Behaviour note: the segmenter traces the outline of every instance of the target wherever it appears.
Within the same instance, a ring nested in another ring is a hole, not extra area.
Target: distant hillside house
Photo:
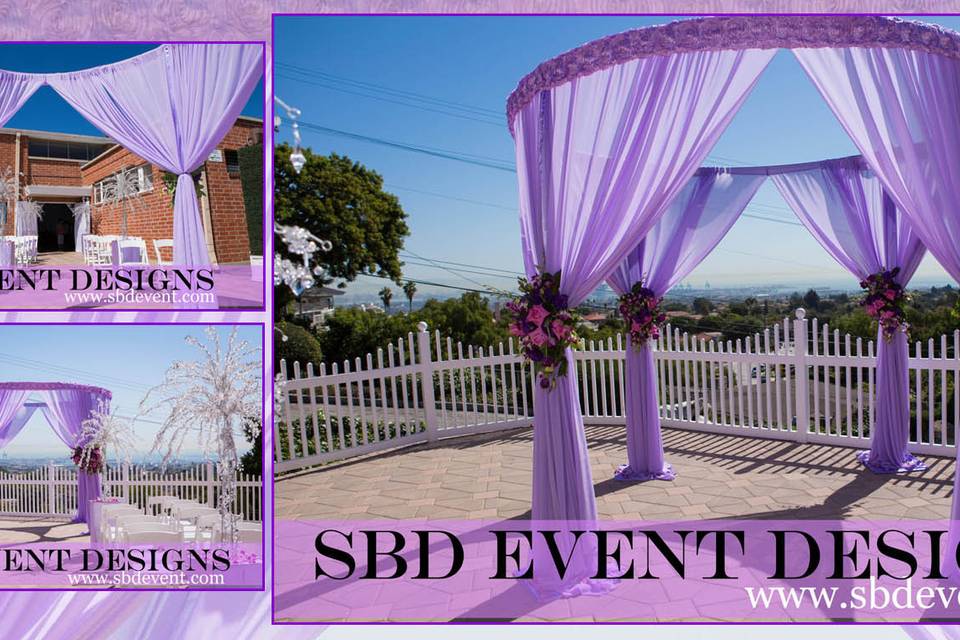
[[[20,175],[18,199],[28,199],[43,204],[42,217],[38,223],[38,251],[57,251],[56,235],[58,226],[67,231],[66,251],[75,251],[73,215],[68,205],[86,200],[91,201],[91,234],[116,235],[121,231],[122,207],[104,202],[102,196],[103,181],[123,170],[136,169],[141,194],[128,214],[127,235],[144,238],[151,261],[155,261],[153,239],[173,239],[173,211],[171,195],[164,188],[163,171],[106,137],[17,129],[0,128],[0,172],[8,167]],[[251,252],[240,174],[239,148],[262,143],[263,120],[245,116],[239,118],[197,173],[205,193],[200,205],[209,254],[215,264],[249,263]],[[15,235],[15,217],[12,208],[2,220],[2,235]],[[256,247],[253,253],[262,255],[262,247]]]
[[[314,325],[322,321],[324,316],[332,312],[334,308],[334,301],[336,296],[344,295],[344,291],[339,289],[318,286],[305,290],[300,297],[297,303],[297,315],[310,319]]]

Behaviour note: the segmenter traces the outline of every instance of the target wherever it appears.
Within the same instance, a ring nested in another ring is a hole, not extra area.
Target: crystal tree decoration
[[[300,110],[287,104],[275,95],[274,100],[285,112],[291,123],[291,127],[294,143],[293,150],[290,157],[291,164],[298,175],[306,163],[306,159],[301,149],[302,140],[297,120],[298,120],[301,114]],[[275,122],[275,127],[279,127],[280,119],[278,115]]]
[[[274,261],[274,286],[286,284],[298,298],[304,291],[316,285],[316,277],[321,277],[326,273],[322,266],[312,264],[314,254],[318,251],[329,251],[333,248],[330,242],[317,237],[301,227],[275,224],[274,231],[286,245],[289,253],[300,256],[302,264],[297,264],[275,252]],[[301,137],[297,120],[301,114],[300,110],[287,104],[278,97],[274,97],[275,101],[286,113],[291,123],[294,146],[290,159],[296,174],[300,172],[305,165],[306,159],[301,149]],[[277,116],[277,128],[280,120]]]
[[[316,284],[315,276],[322,278],[325,273],[324,267],[317,265],[312,265],[313,256],[318,251],[328,251],[332,249],[332,243],[318,238],[302,227],[275,224],[274,230],[284,243],[290,253],[300,256],[302,262],[299,265],[275,252],[274,265],[274,285],[286,284],[298,296]]]
[[[91,457],[101,456],[102,460],[108,450],[113,451],[117,458],[127,462],[131,460],[136,449],[136,438],[131,423],[127,420],[111,413],[109,402],[102,398],[98,402],[97,408],[92,411],[89,418],[81,422],[81,429],[77,442],[82,444],[78,446],[79,452],[78,466],[82,469],[87,467]]]
[[[237,523],[239,516],[233,513],[236,490],[238,460],[236,438],[241,437],[244,418],[261,415],[262,385],[260,348],[239,338],[235,326],[224,345],[215,327],[207,327],[204,341],[188,335],[185,340],[200,352],[200,358],[193,361],[176,361],[167,369],[163,383],[149,390],[140,405],[140,416],[162,410],[167,412],[153,444],[153,451],[163,451],[163,465],[178,456],[191,436],[199,443],[206,457],[217,455],[218,489],[217,507],[220,515],[220,531],[224,541],[237,542]]]
[[[127,226],[128,212],[141,205],[141,194],[143,190],[138,169],[136,167],[130,168],[125,167],[102,182],[101,203],[119,206],[122,214],[121,237],[127,238]]]

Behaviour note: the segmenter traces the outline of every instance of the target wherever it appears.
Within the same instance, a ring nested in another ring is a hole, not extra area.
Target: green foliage
[[[417,287],[415,283],[411,281],[405,281],[402,287],[404,293],[408,301],[408,310],[412,312],[412,308],[413,300],[417,290]]]
[[[165,191],[171,196],[171,205],[175,204],[175,196],[178,179],[178,175],[173,173],[164,171],[161,175]],[[206,195],[203,185],[200,180],[201,170],[196,170],[192,175],[196,196],[198,200]]]
[[[386,311],[389,311],[391,302],[393,295],[392,290],[388,287],[383,287],[378,293]]]
[[[263,437],[260,418],[251,418],[246,419],[242,427],[245,438],[252,446],[250,450],[243,454],[240,459],[240,469],[241,473],[252,475],[262,476],[263,448],[262,450]]]
[[[820,296],[815,290],[811,289],[803,296],[803,306],[809,310],[819,310],[820,306]]]
[[[383,179],[379,174],[346,157],[333,154],[329,156],[318,155],[304,148],[306,163],[299,175],[295,173],[289,160],[291,148],[283,143],[275,148],[275,186],[274,203],[276,220],[282,224],[298,225],[333,244],[332,251],[316,253],[316,261],[326,269],[331,278],[353,281],[360,274],[381,275],[400,283],[401,265],[398,253],[409,230],[406,223],[406,217],[397,197],[383,190]]]
[[[496,322],[487,299],[475,292],[466,292],[461,297],[442,300],[429,299],[413,316],[416,320],[426,322],[431,332],[438,330],[444,338],[449,337],[455,342],[461,341],[464,345],[485,346],[495,345],[502,341],[506,342],[509,336],[506,327],[506,319],[501,323]]]
[[[238,157],[240,169],[240,177],[249,242],[252,255],[262,255],[264,246],[263,233],[264,214],[263,201],[263,144],[257,144],[239,148]]]
[[[702,297],[698,297],[693,300],[692,306],[695,313],[702,315],[709,314],[714,308],[714,304],[709,299]]]
[[[288,322],[281,322],[276,325],[276,329],[287,337],[285,341],[279,332],[275,338],[275,355],[274,370],[280,372],[280,360],[286,360],[288,369],[288,376],[292,377],[293,367],[293,362],[299,362],[302,369],[309,363],[319,364],[323,359],[323,353],[320,343],[312,333],[301,326]]]
[[[351,308],[338,308],[325,318],[324,328],[318,334],[320,346],[326,357],[326,361],[341,363],[345,360],[350,360],[352,369],[354,357],[364,358],[369,353],[375,354],[378,348],[386,350],[387,346],[412,331],[416,331],[417,321],[407,314],[390,315],[374,311],[368,311],[353,307]]]

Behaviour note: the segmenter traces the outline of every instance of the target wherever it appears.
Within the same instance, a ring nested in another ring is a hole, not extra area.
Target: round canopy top
[[[699,51],[788,48],[887,48],[910,49],[960,59],[960,34],[936,25],[877,16],[811,16],[778,15],[774,16],[737,16],[700,18],[676,21],[662,25],[640,28],[594,40],[544,62],[523,78],[507,100],[507,119],[512,133],[515,116],[541,91],[549,90],[582,76],[639,58]]]
[[[108,399],[112,399],[112,392],[104,388],[93,386],[70,383],[54,382],[0,382],[0,390],[15,390],[36,391],[59,390],[72,390],[83,391],[102,396]]]

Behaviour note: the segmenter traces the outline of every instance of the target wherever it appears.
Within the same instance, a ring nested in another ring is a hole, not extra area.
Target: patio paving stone
[[[626,459],[624,427],[590,426],[586,430],[599,516],[603,519],[638,520],[702,519],[742,517],[780,519],[935,519],[948,517],[951,502],[954,460],[926,455],[927,471],[897,477],[870,474],[856,461],[853,448],[664,429],[665,456],[679,474],[676,480],[626,483],[613,480],[613,473]],[[279,477],[276,483],[277,518],[339,517],[416,518],[497,518],[530,517],[532,430],[524,429],[451,439],[375,454]]]

